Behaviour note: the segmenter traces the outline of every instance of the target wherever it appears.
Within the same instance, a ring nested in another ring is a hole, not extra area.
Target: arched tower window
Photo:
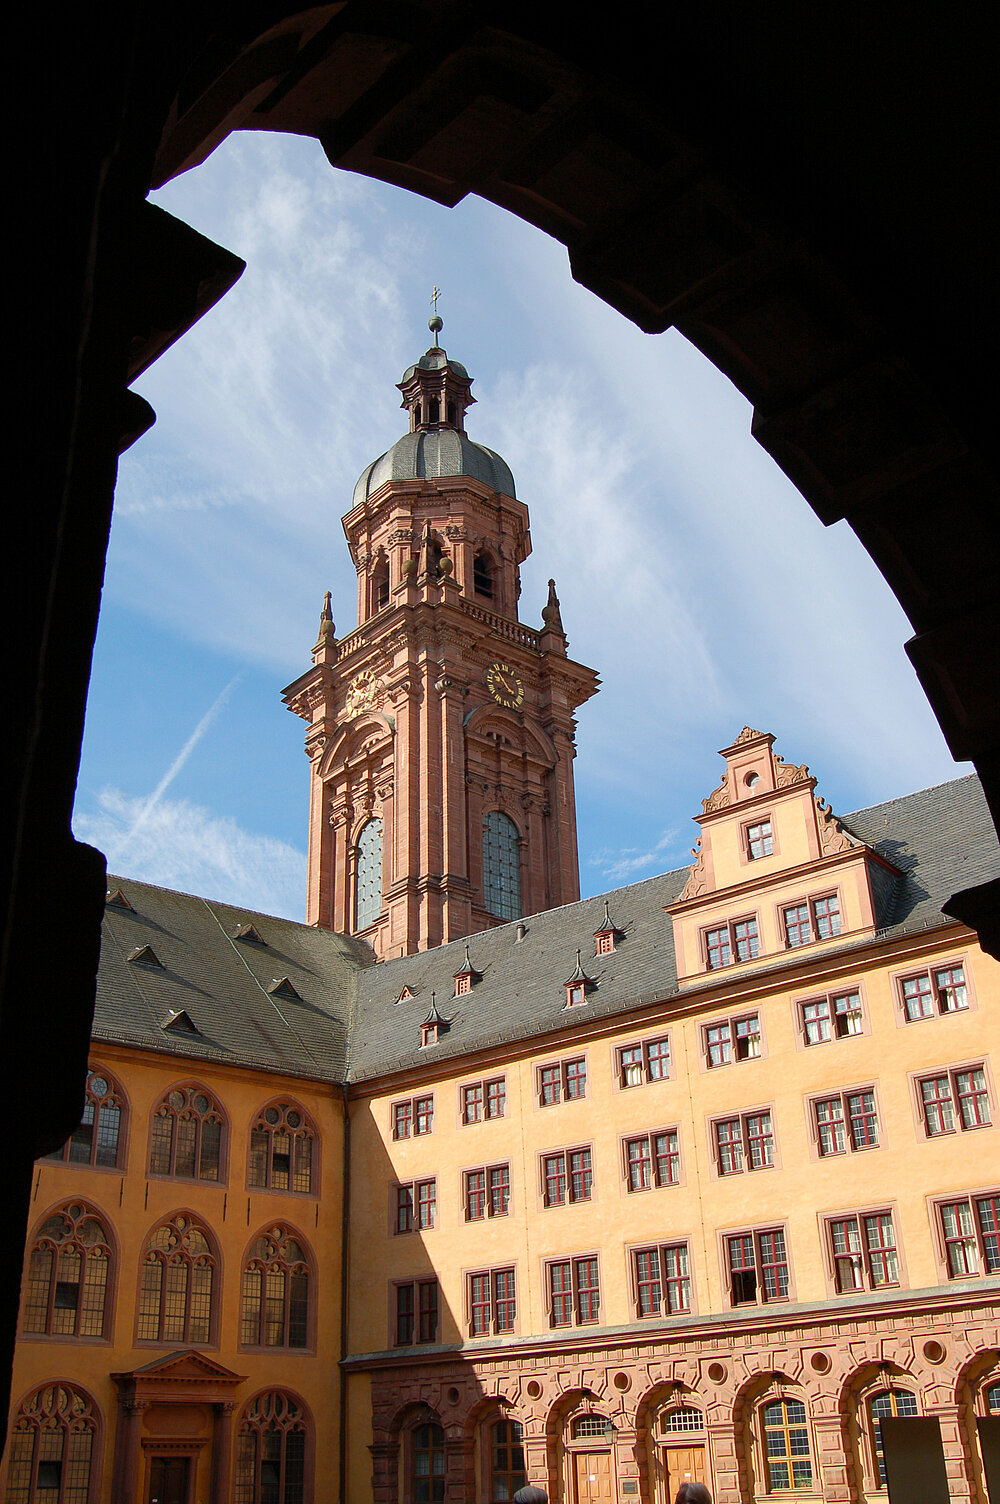
[[[241,1341],[243,1345],[280,1348],[302,1348],[307,1347],[310,1270],[303,1247],[286,1227],[278,1225],[269,1228],[255,1239],[243,1270],[242,1293]]]
[[[485,815],[483,827],[483,882],[485,907],[489,913],[506,921],[522,917],[520,863],[520,836],[512,819],[502,812],[494,810]]]
[[[444,1430],[438,1423],[427,1423],[417,1427],[411,1432],[412,1450],[412,1496],[410,1504],[444,1504],[445,1475]]]
[[[69,1203],[47,1217],[36,1233],[30,1253],[24,1302],[22,1332],[29,1333],[100,1339],[104,1334],[112,1258],[110,1238],[105,1225],[94,1209],[81,1202]]]
[[[305,1460],[307,1436],[307,1421],[301,1405],[289,1395],[273,1389],[257,1396],[244,1409],[238,1427],[234,1504],[305,1504]]]
[[[383,872],[382,849],[382,821],[378,818],[372,818],[363,827],[357,840],[357,857],[355,881],[355,928],[358,932],[368,927],[377,920],[382,906],[382,886]]]
[[[213,1291],[216,1260],[205,1230],[185,1214],[178,1214],[156,1228],[148,1239],[143,1260],[137,1331],[137,1340],[167,1343],[205,1344],[212,1340],[213,1316]]]
[[[491,558],[485,553],[480,551],[475,554],[473,564],[473,584],[475,594],[491,600],[494,598],[494,573]]]
[[[527,1482],[523,1449],[523,1429],[521,1423],[508,1419],[502,1419],[490,1425],[490,1504],[507,1504]]]
[[[89,1504],[94,1469],[98,1420],[96,1408],[86,1396],[68,1384],[54,1383],[41,1386],[21,1404],[11,1427],[5,1504]]]
[[[880,1488],[886,1488],[886,1476],[883,1447],[879,1423],[882,1417],[917,1416],[919,1412],[916,1397],[912,1392],[894,1387],[881,1390],[869,1396],[868,1402],[869,1420],[869,1431],[872,1449],[876,1486]]]
[[[249,1162],[249,1183],[251,1187],[308,1194],[312,1192],[314,1132],[303,1111],[292,1102],[269,1103],[258,1115],[251,1131]]]
[[[218,1102],[199,1084],[174,1087],[163,1097],[154,1112],[151,1130],[150,1175],[216,1181],[221,1179],[224,1117]]]
[[[62,1147],[45,1157],[70,1163],[119,1169],[124,1149],[124,1093],[116,1081],[100,1067],[91,1067],[88,1071],[84,1109],[81,1121]]]
[[[390,599],[390,589],[389,566],[388,560],[383,558],[375,568],[372,578],[371,596],[372,612],[377,612],[388,606]]]

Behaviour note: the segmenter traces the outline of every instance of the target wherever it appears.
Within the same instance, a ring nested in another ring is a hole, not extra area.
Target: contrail
[[[137,814],[129,829],[108,855],[109,862],[117,862],[120,855],[147,821],[166,791],[183,767],[196,746],[210,726],[236,686],[245,675],[245,671],[241,671],[223,689],[198,723],[181,750]]]

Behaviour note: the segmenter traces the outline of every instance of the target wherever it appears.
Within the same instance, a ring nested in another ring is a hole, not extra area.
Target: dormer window
[[[570,1007],[582,1004],[586,1001],[590,992],[598,985],[582,971],[581,950],[577,949],[577,966],[572,976],[565,982],[566,996],[566,1006]]]
[[[459,972],[455,974],[455,996],[467,994],[471,991],[474,985],[480,981],[482,975],[472,964],[468,946],[466,942],[464,963]]]
[[[421,1026],[421,1049],[436,1044],[449,1027],[449,1021],[442,1016],[437,1008],[436,1001],[436,994],[432,992],[430,1009]]]
[[[615,924],[610,915],[608,900],[605,900],[603,921],[599,929],[595,933],[595,949],[598,956],[614,953],[618,942],[623,936],[623,931]]]
[[[771,819],[768,817],[756,823],[750,824],[744,827],[744,836],[746,853],[749,860],[753,860],[772,855],[774,850],[773,832]]]

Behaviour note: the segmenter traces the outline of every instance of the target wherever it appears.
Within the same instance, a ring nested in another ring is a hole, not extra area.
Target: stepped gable
[[[341,1079],[345,1070],[347,1029],[355,974],[374,964],[372,949],[363,941],[131,880],[127,885],[134,912],[108,911],[105,918],[93,1035],[192,1058],[247,1065],[321,1079]],[[137,968],[125,959],[137,945],[153,945],[163,969]],[[163,1021],[173,1013],[194,1017],[201,1035],[163,1030]],[[299,1001],[267,993],[276,975],[290,978]],[[251,946],[240,943],[236,933],[251,921],[267,943]]]

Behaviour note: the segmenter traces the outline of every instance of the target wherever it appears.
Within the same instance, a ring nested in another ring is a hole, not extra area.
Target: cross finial
[[[443,321],[437,311],[437,304],[440,294],[440,290],[435,284],[432,289],[431,300],[433,307],[433,313],[428,322],[428,326],[435,338],[435,343],[434,348],[438,348],[438,342],[437,337],[443,327]]]

